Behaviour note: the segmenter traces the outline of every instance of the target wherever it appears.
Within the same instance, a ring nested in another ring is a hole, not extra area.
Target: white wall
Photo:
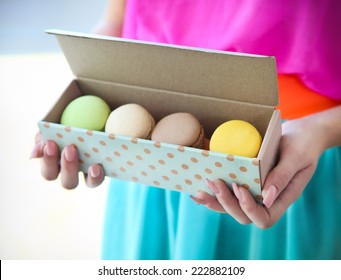
[[[56,51],[60,50],[55,41],[45,35],[43,30],[50,29],[62,29],[81,32],[87,32],[91,30],[103,14],[108,0],[70,0],[24,0],[0,0],[0,53],[37,52]]]
[[[60,52],[54,36],[44,34],[44,29],[55,28],[84,32],[88,32],[95,24],[103,13],[107,0],[94,1],[90,0],[60,0],[56,1],[34,0],[0,0],[0,7],[0,163],[0,259],[100,259],[102,226],[104,212],[107,181],[98,189],[87,189],[82,179],[80,186],[76,190],[68,191],[62,188],[59,181],[47,182],[40,177],[39,160],[29,160],[34,141],[34,136],[38,129],[36,124],[46,113],[61,92],[72,75],[66,62]]]
[[[0,259],[99,259],[101,250],[101,239],[107,182],[98,188],[92,189],[85,187],[82,175],[80,186],[75,190],[69,191],[62,188],[59,181],[48,182],[40,177],[39,160],[29,160],[34,141],[34,136],[38,129],[36,124],[47,112],[72,76],[64,58],[61,54],[52,54],[0,55],[0,158],[1,162],[0,169]]]

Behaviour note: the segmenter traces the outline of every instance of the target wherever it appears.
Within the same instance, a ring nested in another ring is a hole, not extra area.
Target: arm
[[[325,134],[325,137],[321,136],[325,139],[324,148],[325,149],[341,145],[341,105],[336,107],[317,114],[311,116],[311,121],[313,121],[320,127],[323,134]]]
[[[233,191],[229,190],[222,181],[218,180],[213,182],[207,181],[208,185],[215,194],[215,196],[211,196],[204,192],[200,192],[193,199],[213,210],[221,212],[228,213],[238,221],[243,224],[254,223],[261,228],[268,228],[278,221],[291,204],[295,202],[300,196],[313,175],[315,171],[319,157],[326,149],[341,145],[341,105],[331,109],[302,118],[285,122],[283,125],[283,134],[281,139],[279,152],[280,156],[278,163],[268,175],[265,181],[263,192],[262,191],[264,206],[257,204],[249,192],[244,188],[233,184]]]
[[[103,35],[114,36],[118,37],[122,36],[122,32],[125,12],[125,8],[126,2],[125,0],[109,0],[107,4],[107,8],[102,18],[95,27],[92,31],[93,33]]]

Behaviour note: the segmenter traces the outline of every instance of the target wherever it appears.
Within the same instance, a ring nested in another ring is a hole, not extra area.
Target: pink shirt
[[[127,8],[123,36],[127,38],[174,44],[266,55],[276,57],[278,73],[285,74],[297,74],[306,86],[322,95],[341,100],[341,1],[335,0],[276,0],[272,1],[266,0],[127,0]]]

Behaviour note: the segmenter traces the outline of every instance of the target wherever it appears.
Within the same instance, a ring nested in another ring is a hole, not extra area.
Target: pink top
[[[341,101],[341,1],[335,0],[279,0],[275,1],[263,0],[145,0],[127,0],[126,17],[123,36],[127,38],[166,43],[266,55],[276,57],[278,73],[285,74],[297,74],[304,84],[311,89],[324,95]]]

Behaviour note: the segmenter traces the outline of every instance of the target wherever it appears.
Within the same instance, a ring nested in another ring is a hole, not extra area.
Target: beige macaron
[[[183,112],[174,113],[167,116],[160,120],[156,125],[153,131],[151,136],[151,140],[172,144],[198,148],[202,148],[204,144],[205,137],[203,128],[198,119],[192,114]]]
[[[132,103],[130,103],[121,106],[112,111],[109,116],[106,123],[105,128],[105,132],[110,133],[146,139],[150,139],[151,133],[155,125],[155,121],[153,117],[145,108],[140,105]]]

